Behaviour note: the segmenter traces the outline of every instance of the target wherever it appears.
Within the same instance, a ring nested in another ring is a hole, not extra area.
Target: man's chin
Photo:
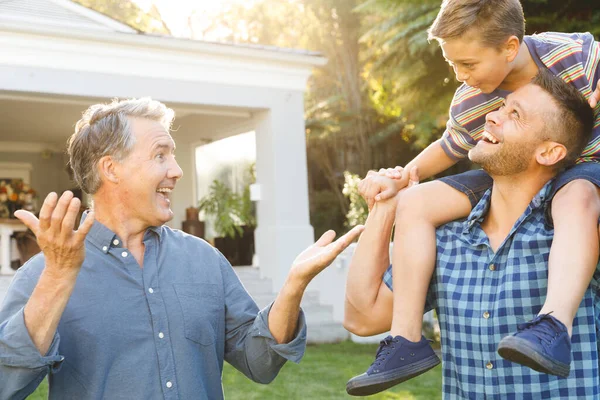
[[[173,210],[169,209],[167,210],[160,210],[160,211],[156,216],[156,220],[155,226],[160,226],[166,224],[172,220],[173,220],[174,216]]]

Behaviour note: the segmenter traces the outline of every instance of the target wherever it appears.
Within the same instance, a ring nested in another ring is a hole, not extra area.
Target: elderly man
[[[567,399],[600,398],[599,352],[600,304],[600,274],[598,268],[585,294],[573,326],[571,360],[567,328],[550,314],[538,314],[543,304],[547,286],[547,265],[553,230],[547,220],[546,206],[553,190],[552,180],[562,165],[576,159],[580,150],[587,141],[593,125],[593,112],[582,95],[561,80],[542,70],[531,83],[509,95],[503,107],[487,115],[484,136],[495,140],[481,140],[468,156],[481,165],[493,179],[493,188],[487,191],[467,219],[447,224],[437,229],[437,266],[428,292],[426,309],[435,309],[441,326],[444,398],[495,399]],[[346,327],[358,335],[371,335],[389,330],[392,318],[392,280],[388,254],[388,247],[397,202],[376,203],[372,210],[350,266],[346,302]],[[432,368],[439,362],[424,337],[419,342],[388,336],[381,344],[375,361],[366,373],[349,380],[347,387],[349,394],[364,395],[383,390]],[[535,371],[516,363],[527,364],[543,372],[552,357],[572,368],[566,379]],[[527,353],[522,353],[522,343],[528,343]],[[515,336],[506,336],[516,330]]]
[[[175,144],[169,133],[174,111],[151,99],[134,99],[90,107],[77,124],[67,146],[75,181],[93,198],[93,211],[87,215],[77,231],[72,230],[81,203],[66,191],[60,198],[53,192],[44,201],[39,218],[25,211],[15,213],[35,234],[43,253],[33,258],[16,273],[0,312],[0,399],[26,398],[49,373],[50,397],[63,399],[215,399],[223,397],[221,381],[223,361],[227,361],[255,382],[271,382],[288,359],[298,363],[305,350],[306,326],[299,306],[306,286],[322,270],[361,232],[359,227],[332,243],[334,233],[330,231],[295,259],[285,284],[272,304],[260,312],[223,256],[206,242],[163,225],[174,217],[170,207],[170,196],[183,172],[175,160]]]

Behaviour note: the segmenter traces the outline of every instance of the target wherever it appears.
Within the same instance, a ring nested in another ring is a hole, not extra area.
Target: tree
[[[427,43],[427,29],[433,22],[439,10],[441,0],[365,0],[355,10],[364,15],[371,27],[361,38],[369,50],[367,55],[373,64],[369,72],[371,76],[383,82],[382,87],[387,87],[393,104],[402,109],[407,120],[415,126],[410,133],[419,149],[425,147],[439,136],[443,131],[451,98],[458,84],[455,80],[454,75],[445,62],[437,43]],[[600,34],[600,8],[593,2],[574,0],[521,0],[527,21],[527,33],[550,31],[574,32],[591,31],[597,38]]]
[[[399,108],[395,107],[389,99],[388,87],[382,87],[382,82],[368,78],[366,72],[370,61],[365,56],[366,44],[359,42],[364,30],[363,25],[364,15],[354,12],[359,0],[259,0],[251,7],[241,4],[230,4],[215,16],[213,25],[196,28],[192,25],[190,30],[196,33],[196,37],[208,37],[215,31],[226,31],[225,40],[315,50],[324,54],[330,60],[327,65],[316,70],[310,80],[305,102],[309,175],[309,189],[311,204],[311,220],[317,234],[330,227],[343,230],[344,217],[348,210],[349,201],[342,193],[344,182],[344,170],[363,176],[371,168],[405,163],[416,154],[411,149],[411,138],[404,132],[412,129]]]

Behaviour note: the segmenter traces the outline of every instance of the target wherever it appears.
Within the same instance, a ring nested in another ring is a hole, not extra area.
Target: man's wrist
[[[79,269],[59,269],[46,266],[42,272],[40,279],[42,282],[58,289],[67,289],[73,286],[76,282],[79,271]]]
[[[298,296],[302,297],[306,289],[312,278],[307,276],[301,276],[293,271],[288,275],[288,276],[281,290],[282,294],[294,297]]]

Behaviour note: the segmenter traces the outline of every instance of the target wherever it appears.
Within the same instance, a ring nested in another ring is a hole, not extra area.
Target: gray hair
[[[121,100],[115,99],[109,104],[97,104],[89,107],[75,126],[75,131],[68,140],[67,151],[69,158],[69,165],[72,171],[75,182],[88,194],[95,194],[100,187],[101,182],[97,167],[99,160],[103,157],[109,155],[119,161],[123,161],[132,150],[135,140],[130,128],[130,122],[129,117],[136,117],[148,119],[159,122],[169,131],[174,117],[174,111],[158,101],[146,98]]]

